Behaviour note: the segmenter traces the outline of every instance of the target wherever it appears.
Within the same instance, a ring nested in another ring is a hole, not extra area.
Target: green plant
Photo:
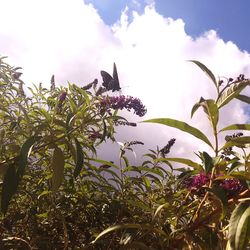
[[[71,84],[66,87],[56,86],[52,76],[50,89],[44,88],[42,84],[22,90],[25,86],[20,77],[19,68],[10,67],[1,57],[0,62],[0,174],[1,186],[0,249],[247,249],[249,241],[249,205],[250,200],[249,181],[249,136],[243,136],[242,132],[226,136],[226,141],[223,146],[219,145],[218,135],[224,131],[237,130],[249,130],[249,124],[235,124],[219,129],[219,116],[221,108],[236,98],[249,103],[249,97],[239,94],[250,82],[241,75],[235,80],[230,79],[225,83],[216,79],[209,69],[199,62],[193,60],[212,80],[218,94],[216,100],[202,98],[192,109],[192,116],[198,108],[202,107],[210,122],[215,142],[211,142],[203,132],[183,122],[167,118],[149,120],[144,122],[159,123],[179,129],[192,135],[209,145],[214,155],[198,151],[199,163],[186,158],[168,157],[169,152],[174,149],[175,139],[170,139],[164,147],[151,150],[144,155],[145,159],[140,166],[131,165],[127,152],[134,152],[134,148],[144,143],[137,141],[120,143],[120,160],[118,164],[99,159],[96,152],[97,146],[108,140],[115,141],[116,125],[137,126],[118,115],[121,109],[133,110],[136,115],[143,116],[146,110],[138,98],[121,96],[108,96],[112,76],[104,85],[99,87],[96,79],[91,83],[81,87]],[[176,163],[188,166],[180,169]],[[118,78],[116,70],[116,82]]]
[[[164,156],[161,158],[151,155],[155,163],[166,163],[173,168],[171,163],[179,163],[187,165],[189,169],[174,169],[181,172],[177,179],[173,178],[173,186],[169,185],[169,181],[164,185],[170,189],[170,193],[158,207],[151,207],[150,212],[155,211],[153,218],[148,220],[148,224],[121,224],[108,228],[97,237],[96,241],[110,232],[120,230],[124,231],[135,230],[130,236],[131,238],[139,234],[155,237],[151,242],[142,237],[139,241],[131,240],[131,244],[128,244],[127,249],[133,248],[148,249],[226,249],[245,249],[249,242],[249,217],[250,195],[249,188],[250,172],[249,174],[250,155],[248,151],[250,140],[250,136],[245,136],[241,133],[226,136],[226,143],[220,148],[218,135],[222,132],[233,130],[250,130],[249,124],[235,124],[219,129],[219,116],[222,108],[235,98],[250,104],[250,98],[244,95],[240,95],[241,91],[249,85],[250,81],[241,75],[235,80],[229,78],[225,84],[222,80],[217,80],[211,71],[204,65],[197,61],[191,61],[206,73],[216,88],[217,96],[216,100],[200,98],[199,102],[194,105],[191,112],[191,118],[198,108],[202,108],[209,120],[214,137],[214,143],[200,130],[182,121],[166,118],[151,119],[143,122],[157,123],[173,127],[190,134],[210,146],[214,153],[211,157],[207,152],[198,152],[201,164],[185,158],[168,158]],[[160,190],[151,179],[145,186],[152,190],[156,195]]]

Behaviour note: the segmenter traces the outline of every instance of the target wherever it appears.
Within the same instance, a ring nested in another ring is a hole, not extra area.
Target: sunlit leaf
[[[247,201],[239,203],[232,213],[229,224],[229,239],[230,245],[233,250],[242,250],[246,249],[246,245],[249,239],[250,235],[250,201]]]
[[[228,103],[233,99],[238,96],[241,91],[247,86],[250,84],[250,81],[248,80],[243,80],[242,82],[236,83],[232,85],[223,92],[221,96],[219,96],[218,100],[216,102],[218,106],[219,109]]]
[[[155,123],[162,124],[167,126],[176,128],[194,136],[195,137],[203,141],[211,147],[213,148],[213,147],[209,140],[201,131],[196,128],[191,126],[186,123],[181,121],[168,118],[155,118],[157,119],[152,119],[144,121],[143,122]]]

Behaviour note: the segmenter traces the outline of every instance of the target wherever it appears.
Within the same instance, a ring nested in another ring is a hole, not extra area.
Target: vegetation
[[[0,62],[0,170],[1,186],[0,249],[162,249],[226,249],[230,250],[250,249],[250,192],[249,188],[250,172],[250,156],[249,151],[250,137],[242,134],[250,129],[250,124],[232,124],[224,128],[219,128],[219,118],[224,106],[236,98],[249,104],[250,98],[240,93],[250,82],[241,75],[236,79],[218,80],[206,66],[197,61],[192,61],[207,74],[216,88],[217,100],[201,98],[194,106],[191,112],[192,117],[198,108],[202,108],[207,117],[214,135],[214,143],[202,131],[182,121],[166,118],[148,120],[143,122],[158,123],[179,129],[190,134],[211,147],[213,154],[205,152],[196,152],[200,162],[182,158],[169,158],[168,154],[175,142],[174,137],[161,149],[151,150],[145,154],[145,159],[141,166],[132,166],[126,155],[128,151],[133,151],[133,146],[143,143],[137,141],[127,142],[122,145],[120,151],[120,164],[99,160],[96,151],[98,146],[108,140],[115,141],[115,128],[122,125],[137,126],[119,115],[119,110],[126,109],[142,117],[147,111],[139,99],[128,96],[108,96],[109,91],[119,90],[117,71],[113,78],[109,75],[104,85],[99,87],[97,80],[83,87],[68,83],[68,87],[56,86],[52,76],[50,90],[41,85],[29,87],[24,91],[24,84],[20,77],[20,68],[11,67],[1,57]],[[226,136],[224,145],[220,147],[219,136],[223,131],[236,131]],[[176,166],[183,163],[183,169]]]

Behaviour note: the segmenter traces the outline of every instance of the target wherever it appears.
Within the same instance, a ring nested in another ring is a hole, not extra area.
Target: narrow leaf
[[[250,130],[250,124],[233,124],[231,125],[230,125],[220,130],[219,132],[231,130]]]
[[[239,95],[236,97],[239,101],[240,100],[248,104],[250,104],[250,97],[248,96],[243,95]]]
[[[212,80],[215,85],[215,86],[217,90],[217,83],[216,79],[214,75],[211,71],[211,70],[208,69],[205,65],[198,61],[194,60],[189,60],[189,62],[192,62],[196,64],[200,69],[206,73],[208,77]]]
[[[10,165],[7,170],[4,177],[2,186],[1,205],[1,212],[6,213],[11,199],[14,194],[16,193],[19,181],[19,179],[16,172],[16,168],[15,163],[14,163]]]
[[[76,161],[76,165],[74,171],[74,178],[76,178],[80,173],[83,166],[83,153],[82,148],[78,140],[76,139],[78,138],[73,139],[75,140],[76,150],[76,158],[75,156]]]
[[[57,191],[59,188],[63,180],[64,170],[64,155],[62,151],[59,147],[55,147],[53,154],[52,160],[51,167],[53,171],[52,180],[52,191]]]
[[[142,122],[146,122],[162,124],[167,126],[176,128],[190,134],[199,139],[203,141],[211,147],[213,148],[212,144],[210,142],[206,136],[199,130],[196,128],[191,126],[184,122],[168,118],[159,118],[155,119],[152,119],[144,121]]]
[[[202,166],[199,164],[195,162],[194,162],[191,160],[184,158],[163,158],[168,161],[172,161],[178,163],[184,164],[188,166],[193,167],[195,169],[199,170],[203,170]],[[161,161],[161,159],[157,159],[160,161]]]
[[[20,177],[21,176],[24,174],[25,168],[27,164],[27,160],[28,156],[30,153],[32,147],[34,143],[40,139],[40,137],[35,136],[31,136],[33,137],[28,138],[24,143],[21,148],[18,163],[18,168],[17,173]]]

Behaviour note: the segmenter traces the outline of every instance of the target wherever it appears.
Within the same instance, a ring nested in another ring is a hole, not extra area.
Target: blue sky
[[[249,15],[250,7],[250,1],[246,0],[167,0],[155,0],[155,7],[156,11],[166,17],[170,17],[174,19],[181,18],[185,23],[185,29],[188,34],[194,37],[198,36],[211,29],[216,30],[219,36],[226,41],[234,41],[240,49],[250,51],[250,37],[249,33],[250,21]],[[147,2],[151,2],[153,1],[111,0],[85,0],[86,3],[92,3],[97,9],[99,13],[105,22],[110,25],[116,22],[120,17],[121,11],[127,6],[141,13]]]

